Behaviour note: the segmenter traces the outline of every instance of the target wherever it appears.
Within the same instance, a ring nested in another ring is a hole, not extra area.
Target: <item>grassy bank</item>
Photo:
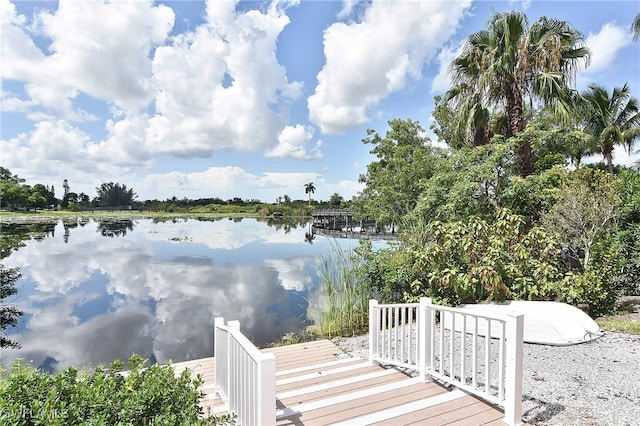
[[[613,331],[636,334],[640,334],[640,295],[638,296],[624,296],[618,301],[615,314],[605,316],[597,319],[596,320],[601,329],[608,331]]]
[[[26,212],[14,212],[0,211],[0,222],[5,223],[36,223],[64,221],[92,220],[103,220],[142,219],[206,218],[213,219],[231,217],[259,217],[258,213],[223,211],[212,213],[180,212],[142,211],[115,210],[111,211],[81,211],[77,212],[69,211],[48,211]]]

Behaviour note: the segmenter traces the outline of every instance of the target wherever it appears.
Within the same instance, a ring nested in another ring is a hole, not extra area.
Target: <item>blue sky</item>
[[[592,52],[591,66],[579,72],[575,86],[581,90],[594,81],[610,89],[628,82],[635,97],[640,98],[640,42],[633,42],[629,25],[640,8],[638,1],[353,1],[161,1],[131,0],[111,1],[77,0],[36,2],[0,0],[1,32],[1,107],[0,164],[32,184],[55,185],[57,196],[62,193],[62,181],[67,178],[72,192],[95,196],[95,188],[105,181],[120,182],[135,190],[140,199],[239,197],[274,202],[279,195],[305,200],[304,183],[314,182],[316,199],[327,199],[336,192],[349,199],[361,190],[358,178],[372,158],[362,141],[369,127],[383,134],[391,118],[412,118],[429,130],[434,96],[448,89],[446,69],[466,36],[482,28],[493,11],[524,10],[531,23],[543,16],[566,20],[583,33]],[[614,162],[627,165],[640,159],[640,154],[615,150]]]

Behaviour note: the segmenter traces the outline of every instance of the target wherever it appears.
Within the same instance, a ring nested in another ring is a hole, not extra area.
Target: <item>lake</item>
[[[320,285],[316,270],[318,255],[329,253],[332,245],[356,247],[357,240],[334,240],[317,235],[311,240],[309,224],[268,223],[250,218],[232,220],[227,218],[218,220],[179,219],[159,222],[148,219],[101,222],[91,220],[69,224],[52,224],[23,242],[23,246],[8,252],[5,246],[2,263],[7,267],[20,267],[23,277],[16,283],[20,293],[10,301],[26,313],[21,318],[17,333],[9,335],[22,345],[22,349],[2,349],[1,362],[5,365],[20,357],[41,368],[51,371],[63,369],[71,365],[93,367],[138,353],[153,362],[181,361],[213,356],[213,325],[215,316],[240,321],[242,332],[259,347],[281,339],[284,334],[300,330],[310,322],[307,313],[310,301]],[[16,229],[3,227],[3,234]]]

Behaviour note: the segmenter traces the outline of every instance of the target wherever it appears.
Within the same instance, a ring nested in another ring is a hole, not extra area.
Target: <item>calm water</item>
[[[19,295],[13,300],[25,313],[21,320],[19,333],[11,335],[22,344],[22,349],[2,349],[1,360],[5,365],[18,357],[31,361],[36,366],[51,370],[63,369],[71,365],[97,366],[138,353],[156,362],[164,363],[170,359],[176,362],[213,355],[213,320],[221,315],[226,320],[239,320],[243,331],[255,344],[262,346],[277,340],[285,333],[301,329],[307,321],[308,300],[318,288],[316,268],[318,253],[329,253],[333,240],[318,236],[309,244],[307,224],[280,228],[253,219],[206,221],[183,220],[155,223],[150,220],[139,220],[113,225],[90,222],[71,227],[59,223],[14,251],[2,261],[7,267],[20,267],[23,276],[18,283]],[[340,245],[357,246],[356,240],[339,240]]]

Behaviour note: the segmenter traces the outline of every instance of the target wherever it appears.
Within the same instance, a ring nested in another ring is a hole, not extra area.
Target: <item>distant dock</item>
[[[386,232],[386,226],[375,220],[369,219],[355,219],[355,214],[352,210],[338,209],[317,209],[312,212],[313,219],[312,228],[314,234],[322,235],[337,238],[378,239],[392,239],[396,238],[397,234]]]

